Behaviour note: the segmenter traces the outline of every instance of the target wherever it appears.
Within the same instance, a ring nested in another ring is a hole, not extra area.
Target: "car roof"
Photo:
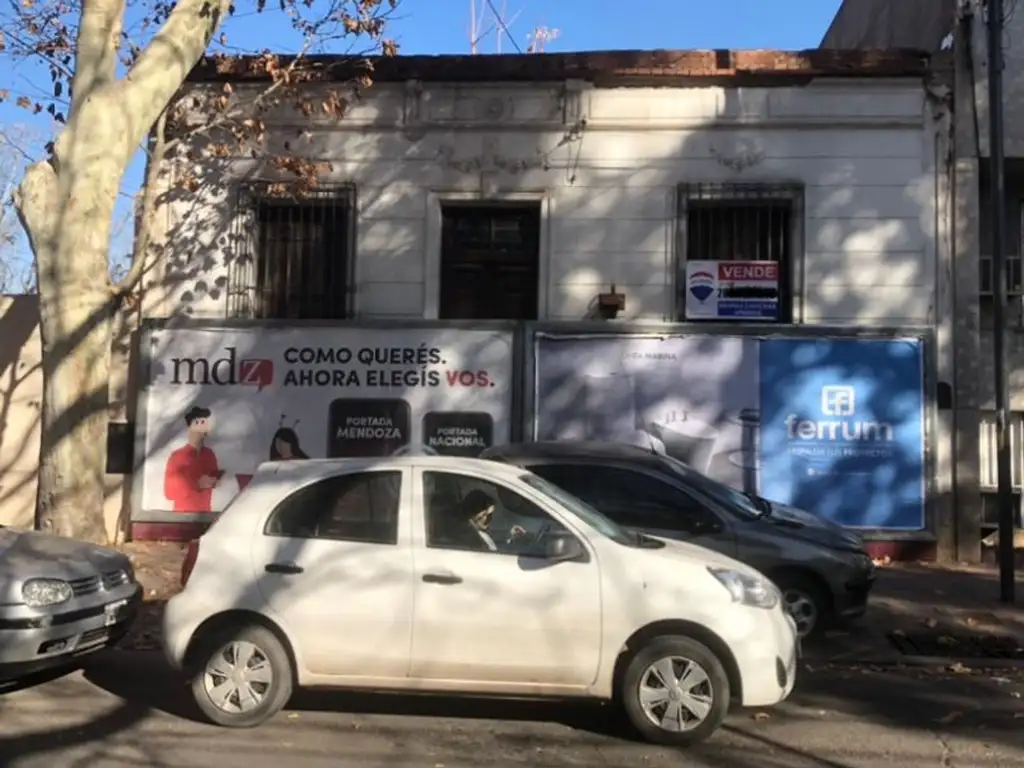
[[[257,469],[257,474],[293,478],[300,480],[331,476],[340,472],[349,472],[374,469],[379,470],[391,469],[396,470],[411,467],[437,470],[477,472],[499,477],[514,478],[521,477],[525,471],[521,468],[502,464],[492,461],[474,458],[446,456],[410,455],[407,456],[343,458],[270,461],[261,463]]]
[[[657,462],[657,456],[654,452],[631,444],[601,441],[571,440],[567,441],[546,441],[515,443],[489,448],[481,454],[485,458],[511,461],[530,460],[591,460],[596,459],[626,461]]]

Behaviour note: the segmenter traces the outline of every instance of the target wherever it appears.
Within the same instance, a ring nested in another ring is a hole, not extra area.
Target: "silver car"
[[[18,679],[39,671],[72,665],[83,656],[103,649],[115,643],[125,635],[137,611],[142,595],[129,558],[115,550],[58,536],[0,526],[0,682]]]

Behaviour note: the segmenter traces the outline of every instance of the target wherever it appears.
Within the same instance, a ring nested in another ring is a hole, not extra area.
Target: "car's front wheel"
[[[209,720],[218,725],[239,728],[253,727],[261,724],[280,711],[291,697],[294,673],[289,655],[283,644],[273,632],[263,626],[252,625],[219,630],[199,639],[199,648],[192,671],[191,689],[198,707]]]
[[[680,636],[658,637],[637,652],[630,661],[624,673],[620,692],[621,702],[631,723],[647,741],[673,746],[690,746],[706,739],[720,727],[727,713],[731,696],[728,678],[722,663],[710,649],[694,639]]]
[[[783,597],[784,607],[796,624],[798,635],[801,639],[809,639],[817,637],[823,633],[829,613],[829,603],[827,593],[814,579],[799,573],[784,573],[777,577],[776,583]]]

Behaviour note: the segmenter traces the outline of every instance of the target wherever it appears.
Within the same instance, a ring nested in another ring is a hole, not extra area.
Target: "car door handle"
[[[422,581],[435,584],[450,585],[461,583],[463,579],[455,574],[447,573],[430,573],[422,575]]]
[[[265,570],[268,573],[283,574],[301,574],[304,570],[302,567],[292,562],[276,562],[265,565]]]

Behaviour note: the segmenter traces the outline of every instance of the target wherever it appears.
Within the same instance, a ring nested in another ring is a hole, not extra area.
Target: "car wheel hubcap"
[[[797,590],[785,590],[784,597],[786,610],[794,620],[797,626],[798,633],[801,638],[807,636],[814,628],[818,619],[818,608],[813,599],[806,594]]]
[[[651,723],[667,731],[680,732],[692,730],[705,721],[711,711],[714,699],[714,693],[709,676],[703,667],[690,659],[675,656],[663,658],[650,665],[641,677],[638,691],[639,701],[645,715]]]
[[[271,664],[265,653],[253,643],[238,641],[223,646],[209,661],[204,672],[204,685],[207,696],[218,709],[231,714],[247,713],[259,707],[265,699],[273,681],[273,672]]]

